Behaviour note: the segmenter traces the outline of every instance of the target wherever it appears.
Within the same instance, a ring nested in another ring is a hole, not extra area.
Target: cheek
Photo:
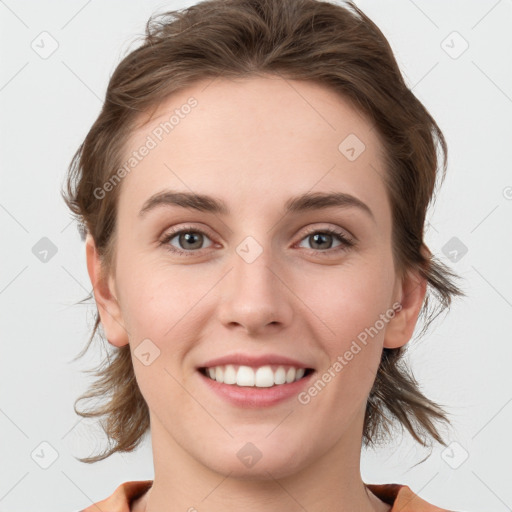
[[[143,262],[133,269],[120,276],[120,280],[123,284],[120,294],[123,299],[123,314],[130,331],[140,336],[155,337],[155,342],[159,342],[172,336],[174,332],[181,329],[180,319],[188,318],[202,297],[215,282],[211,275],[193,271],[193,265],[172,268],[167,264],[157,261],[152,262],[148,261],[147,265]]]
[[[350,346],[353,340],[364,342],[366,333],[367,341],[375,341],[374,345],[378,345],[384,336],[385,327],[380,320],[382,314],[386,313],[390,307],[390,299],[392,291],[392,275],[391,266],[381,261],[378,265],[372,263],[353,265],[331,269],[321,275],[313,276],[301,282],[298,295],[304,297],[304,301],[311,310],[313,316],[317,317],[316,325],[319,325],[331,359],[343,354]],[[376,334],[374,327],[378,330]]]
[[[152,402],[160,400],[158,391],[162,385],[178,399],[181,390],[172,377],[179,379],[188,378],[193,374],[189,360],[190,354],[201,341],[207,319],[211,317],[211,309],[205,310],[205,297],[218,281],[218,277],[211,272],[199,272],[193,265],[171,268],[166,264],[154,262],[146,266],[139,265],[137,272],[122,276],[124,285],[119,293],[123,298],[123,317],[128,330],[135,373],[143,395]],[[152,361],[147,367],[143,361],[144,357]],[[150,356],[141,356],[149,352]]]
[[[165,399],[170,393],[178,400],[181,390],[174,379],[182,379],[181,366],[188,353],[198,340],[197,326],[201,324],[195,317],[195,309],[200,298],[204,293],[205,284],[191,282],[182,274],[155,265],[130,277],[123,291],[123,313],[129,333],[134,369],[139,386],[146,400],[154,407],[167,407]],[[144,362],[144,354],[149,354]],[[162,393],[162,389],[167,389],[167,393]]]
[[[323,396],[314,406],[329,412],[333,422],[343,423],[363,407],[376,376],[382,353],[384,336],[387,324],[392,317],[390,313],[390,299],[392,292],[393,276],[391,259],[387,265],[382,258],[378,262],[338,268],[328,276],[308,281],[316,285],[309,287],[306,302],[315,315],[309,314],[310,319],[317,318],[308,324],[316,326],[313,335],[317,340],[321,340],[322,347],[326,355],[325,364],[319,371],[318,378],[323,382],[317,383],[303,399],[315,401],[315,396]],[[306,287],[301,292],[306,295]]]

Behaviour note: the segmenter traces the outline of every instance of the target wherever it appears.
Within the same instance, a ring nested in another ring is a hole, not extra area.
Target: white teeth
[[[255,386],[255,375],[253,369],[247,366],[240,366],[237,373],[236,384],[239,386]]]
[[[270,387],[274,385],[274,374],[270,366],[264,366],[259,368],[258,368],[255,374],[255,387]]]
[[[277,370],[274,375],[274,383],[277,385],[284,384],[286,381],[286,374],[285,370],[281,365]]]
[[[235,369],[233,365],[226,365],[225,369],[223,382],[227,384],[235,384],[237,381],[237,374]]]
[[[296,372],[295,368],[291,367],[290,367],[287,372],[286,375],[286,382],[289,383],[293,382],[295,379]]]
[[[299,368],[278,366],[275,370],[269,365],[256,368],[242,365],[238,366],[229,364],[227,365],[207,368],[206,374],[212,379],[220,383],[240,386],[245,387],[257,387],[264,388],[287,383],[291,383],[300,379],[305,376],[305,368]]]

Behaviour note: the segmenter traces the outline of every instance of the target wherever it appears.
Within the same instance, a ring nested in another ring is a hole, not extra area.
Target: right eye
[[[198,249],[202,249],[205,237],[209,239],[205,232],[194,227],[186,227],[181,229],[166,233],[160,243],[162,245],[168,250],[173,253],[188,256],[193,255],[198,252]],[[171,243],[175,238],[178,245],[177,247]]]

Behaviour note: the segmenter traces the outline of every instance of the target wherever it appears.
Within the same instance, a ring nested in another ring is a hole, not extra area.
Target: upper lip
[[[312,367],[302,362],[292,358],[276,354],[251,355],[247,354],[238,353],[236,354],[227,355],[217,358],[211,359],[202,364],[199,368],[208,368],[230,364],[237,365],[242,365],[255,367],[259,367],[267,365],[287,365],[299,368],[312,368]]]

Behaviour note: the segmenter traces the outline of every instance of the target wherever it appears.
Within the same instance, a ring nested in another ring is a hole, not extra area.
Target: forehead
[[[224,78],[206,79],[173,94],[160,104],[150,119],[140,118],[146,123],[134,130],[127,144],[126,161],[144,146],[150,147],[123,180],[121,200],[125,205],[140,205],[150,195],[164,188],[207,193],[212,192],[225,197],[236,196],[239,201],[274,199],[315,190],[341,190],[356,195],[368,204],[384,194],[382,144],[371,122],[345,98],[323,85],[308,81],[286,80],[279,77],[258,77],[232,80]]]

